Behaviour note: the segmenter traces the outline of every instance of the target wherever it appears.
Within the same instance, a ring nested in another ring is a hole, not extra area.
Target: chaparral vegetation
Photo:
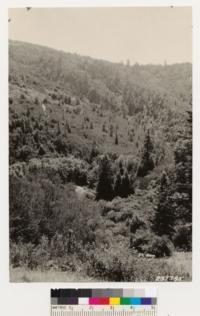
[[[91,281],[191,281],[192,217],[192,67],[189,63],[169,65],[148,65],[113,63],[58,51],[52,49],[15,41],[9,41],[9,138],[10,242],[10,261],[11,281]]]

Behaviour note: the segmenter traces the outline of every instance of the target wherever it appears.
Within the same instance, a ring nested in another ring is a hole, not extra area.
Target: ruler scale
[[[64,310],[56,310],[52,309],[51,312],[51,316],[75,316],[73,315],[80,316],[94,316],[92,315],[99,316],[106,316],[104,315],[111,316],[156,316],[156,310],[153,309],[151,310],[144,309],[139,311],[138,309],[132,310],[125,310],[121,311],[116,308],[115,310],[110,311],[102,308],[102,310],[101,311],[97,311],[96,309],[85,311],[87,310],[77,310],[77,308],[71,308],[73,309],[62,311]]]
[[[51,291],[51,316],[157,316],[157,298],[155,289],[148,289],[146,290],[142,289],[136,290],[138,289],[56,289]]]

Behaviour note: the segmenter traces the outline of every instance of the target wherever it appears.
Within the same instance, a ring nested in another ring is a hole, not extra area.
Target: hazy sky
[[[145,7],[133,8],[58,8],[40,9],[32,8],[29,12],[25,9],[9,9],[9,16],[12,20],[9,24],[9,38],[38,44],[51,47],[69,52],[75,52],[79,54],[112,61],[117,62],[130,60],[131,64],[137,62],[141,64],[154,63],[171,63],[192,61],[192,9],[189,7]]]

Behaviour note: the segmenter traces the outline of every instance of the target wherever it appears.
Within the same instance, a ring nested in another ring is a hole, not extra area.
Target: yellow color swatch
[[[120,298],[116,297],[110,297],[109,300],[109,305],[120,305]]]

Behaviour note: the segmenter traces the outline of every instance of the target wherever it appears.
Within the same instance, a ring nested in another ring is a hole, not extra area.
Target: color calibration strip
[[[156,291],[148,288],[144,290],[142,289],[59,289],[51,290],[51,316],[121,316],[157,316],[157,302]]]
[[[120,298],[135,299],[135,303],[139,302],[140,305],[145,299],[152,298],[156,298],[157,294],[155,288],[137,289],[87,289],[83,288],[81,289],[52,289],[51,292],[51,298],[54,303],[54,299],[58,299],[57,300],[65,298],[70,298],[68,299],[75,298],[86,298],[91,299],[112,298]],[[155,304],[155,300],[154,299],[153,304]],[[59,302],[57,301],[56,305]],[[92,299],[91,302],[93,301]]]

